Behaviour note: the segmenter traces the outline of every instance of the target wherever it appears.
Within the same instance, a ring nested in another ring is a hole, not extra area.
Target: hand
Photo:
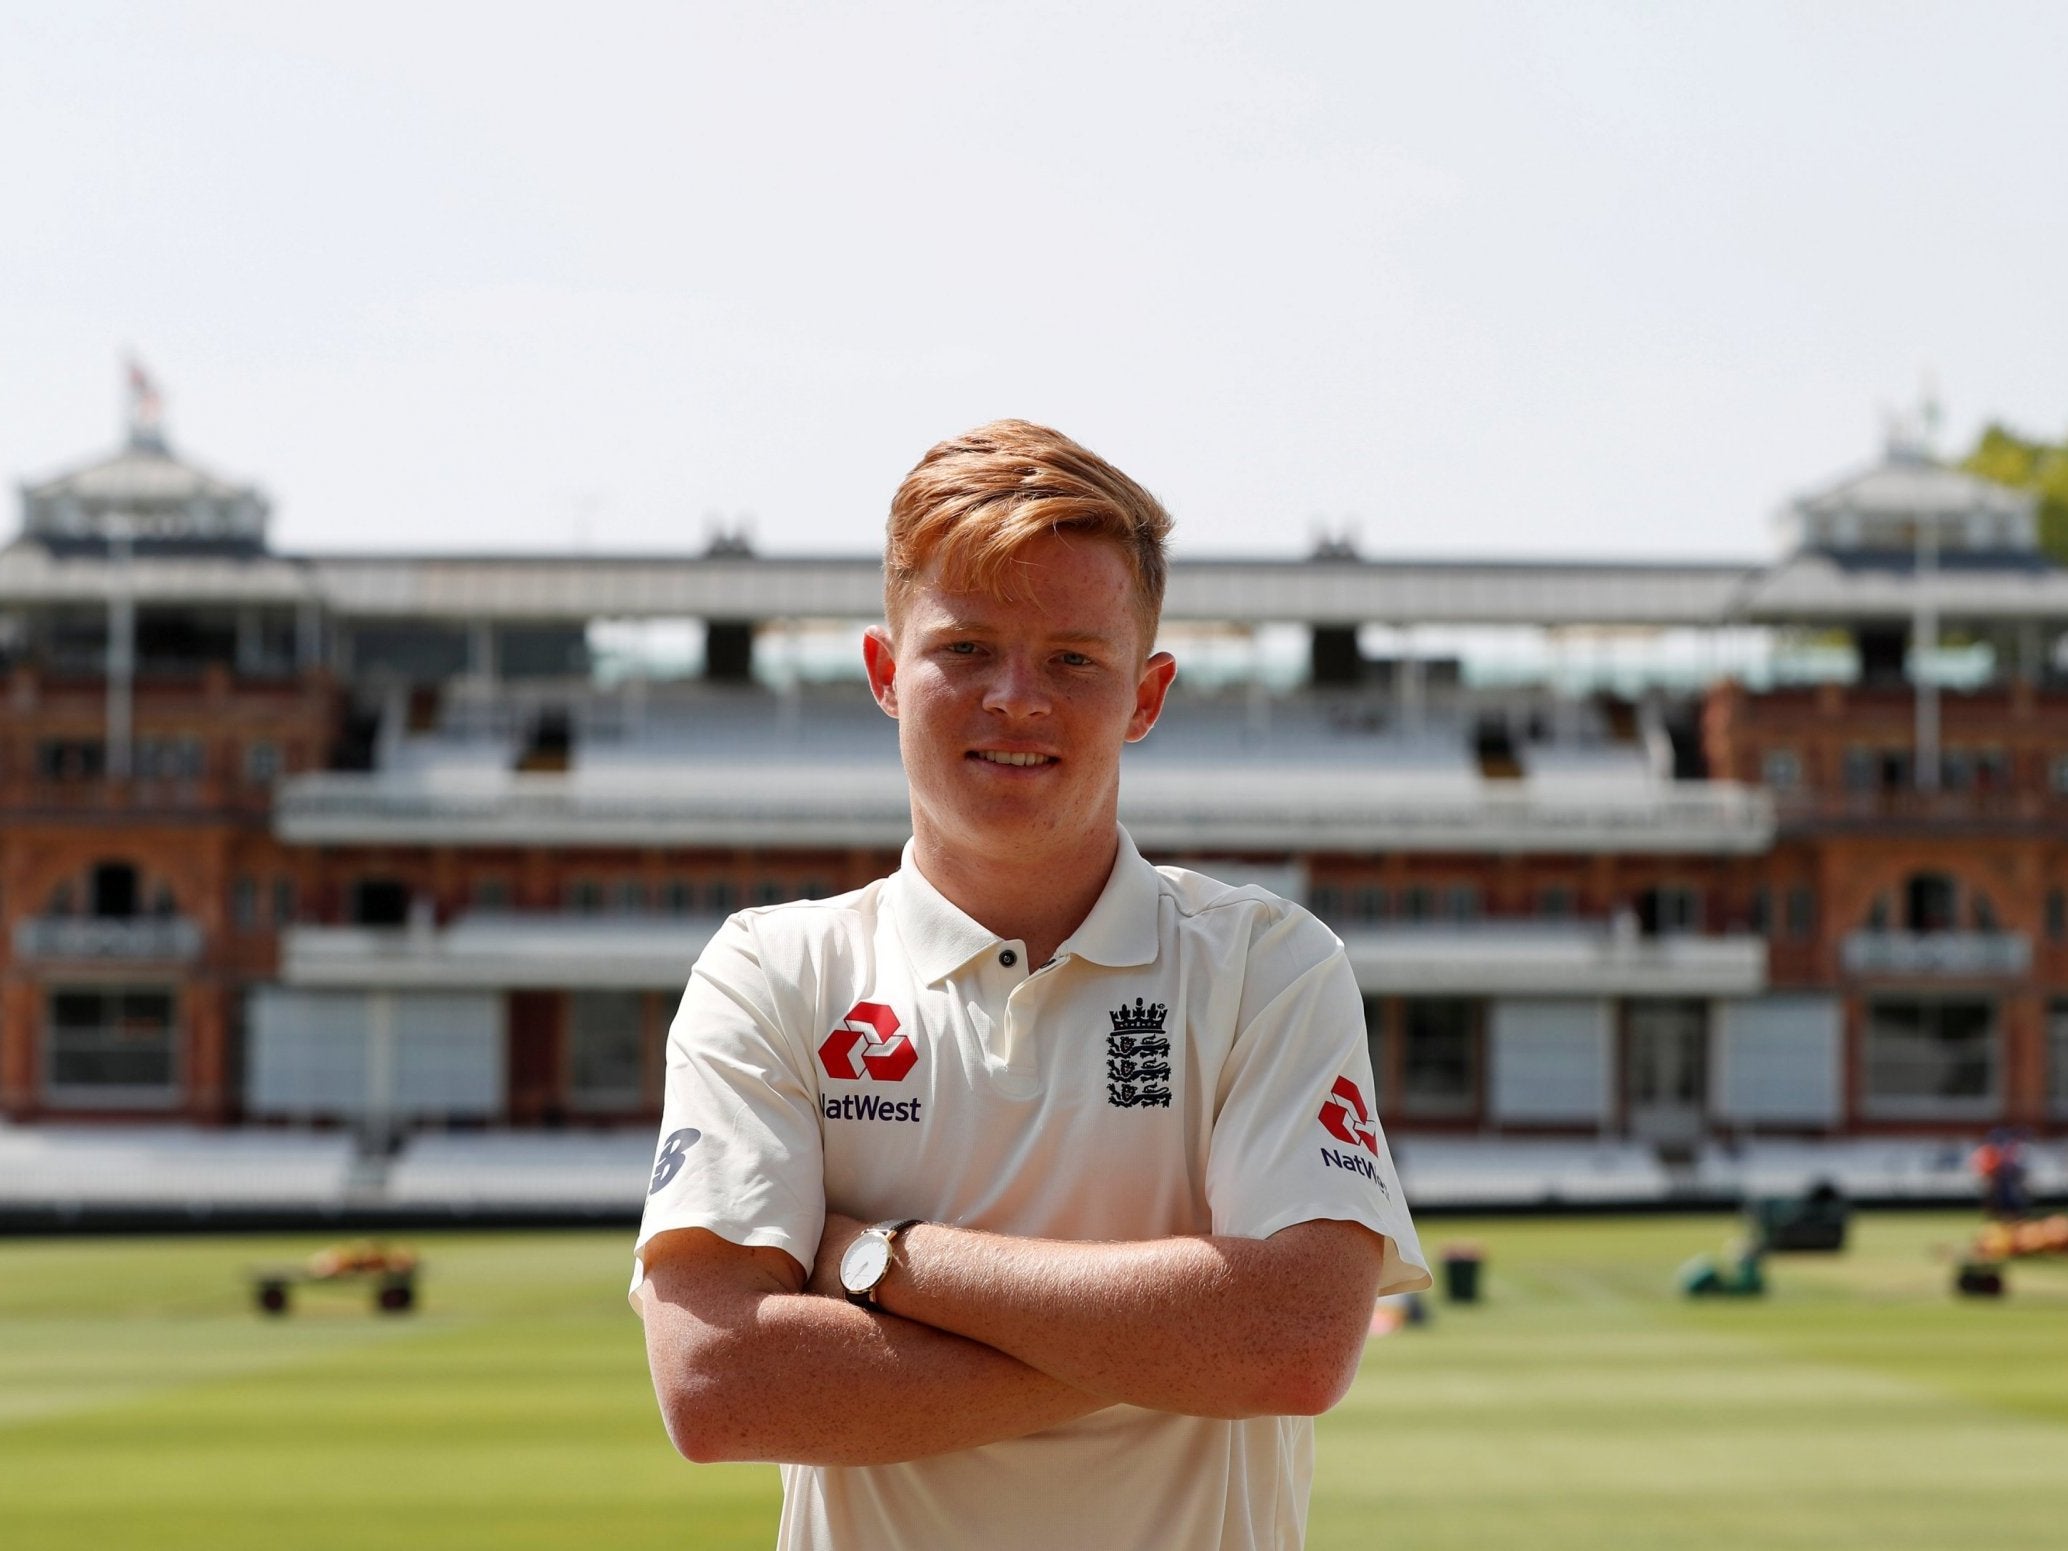
[[[869,1224],[829,1209],[806,1291],[815,1295],[845,1299],[846,1293],[840,1278],[840,1263],[848,1246]]]

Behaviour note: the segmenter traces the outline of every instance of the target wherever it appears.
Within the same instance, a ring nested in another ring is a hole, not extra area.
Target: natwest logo
[[[1363,1096],[1354,1082],[1347,1075],[1337,1078],[1317,1117],[1326,1131],[1342,1142],[1361,1147],[1374,1156],[1378,1155],[1377,1131]]]
[[[818,1053],[825,1071],[832,1078],[852,1080],[868,1077],[881,1082],[901,1082],[910,1074],[918,1059],[918,1051],[909,1036],[901,1031],[898,1016],[886,1005],[865,1001],[857,1003],[820,1045]]]

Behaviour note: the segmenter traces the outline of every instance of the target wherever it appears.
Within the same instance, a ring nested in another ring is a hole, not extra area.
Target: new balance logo
[[[910,1074],[918,1060],[918,1050],[909,1036],[901,1031],[898,1016],[887,1005],[859,1001],[822,1043],[817,1052],[828,1077],[844,1080],[867,1078],[886,1083],[901,1082]]]

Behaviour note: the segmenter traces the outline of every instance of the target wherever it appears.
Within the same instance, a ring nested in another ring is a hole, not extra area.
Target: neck
[[[944,845],[925,823],[915,825],[914,861],[921,873],[942,896],[991,932],[1025,944],[1030,968],[1045,964],[1092,910],[1109,879],[1117,853],[1117,835],[1112,825],[1064,853],[1009,851],[1000,857],[972,851],[965,845]]]

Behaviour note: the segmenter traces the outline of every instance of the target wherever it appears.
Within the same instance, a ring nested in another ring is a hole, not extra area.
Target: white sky
[[[1885,414],[1938,382],[1950,451],[1992,416],[2047,435],[2068,428],[2066,6],[1991,3],[1133,4],[129,4],[8,0],[0,16],[0,475],[42,476],[114,442],[122,356],[133,347],[164,383],[175,446],[270,491],[281,549],[696,551],[714,514],[749,514],[766,552],[870,550],[891,490],[931,441],[998,414],[1047,419],[1122,464],[1173,506],[1182,552],[1299,553],[1320,523],[1355,526],[1366,554],[1761,558],[1778,503],[1875,455]]]

